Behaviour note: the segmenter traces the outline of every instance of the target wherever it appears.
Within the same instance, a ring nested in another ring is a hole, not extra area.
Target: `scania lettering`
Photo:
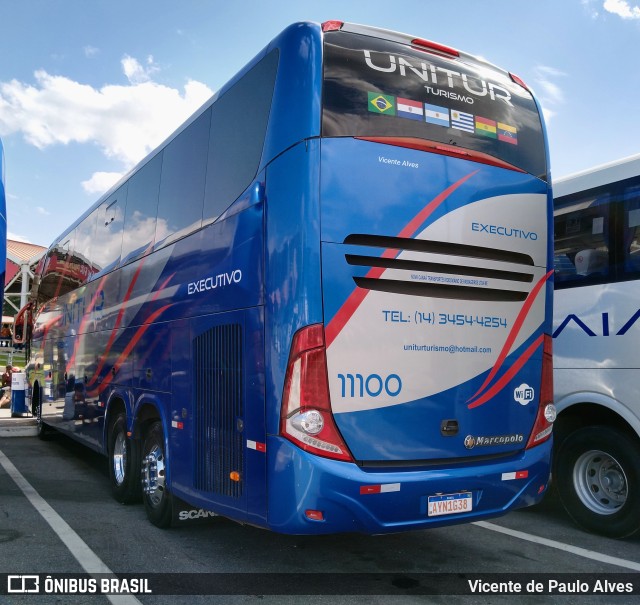
[[[198,519],[204,519],[219,516],[212,511],[201,509],[193,509],[191,510],[185,510],[179,511],[178,515],[179,521],[184,521]]]
[[[340,22],[294,24],[277,36],[183,125],[53,241],[37,271],[38,286],[17,319],[29,343],[28,390],[41,436],[54,428],[107,456],[111,491],[119,502],[143,501],[149,521],[160,527],[191,521],[191,508],[286,534],[388,533],[491,518],[539,501],[548,484],[551,447],[551,199],[545,132],[537,100],[517,77],[474,56],[414,36]],[[488,225],[497,216],[521,230],[511,238],[469,229],[471,224]],[[466,435],[523,435],[521,440],[495,440],[474,451],[465,446]],[[442,505],[437,514],[428,515],[427,494],[446,494],[467,503]],[[526,407],[514,401],[513,391],[524,383],[534,388],[535,397]],[[434,98],[424,85],[452,94]]]
[[[640,316],[640,156],[635,156],[558,180],[555,187],[555,300],[553,337],[556,355],[554,361],[555,402],[559,413],[557,424],[554,461],[557,489],[564,507],[577,524],[590,531],[612,537],[625,537],[640,531],[640,383],[640,363],[637,352]]]

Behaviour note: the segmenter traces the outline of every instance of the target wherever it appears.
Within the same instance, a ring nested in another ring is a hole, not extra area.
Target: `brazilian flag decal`
[[[368,92],[368,110],[375,113],[386,114],[396,116],[395,97],[375,92]]]

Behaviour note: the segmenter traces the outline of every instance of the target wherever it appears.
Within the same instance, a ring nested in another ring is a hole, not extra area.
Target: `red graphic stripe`
[[[538,347],[542,346],[545,335],[540,335],[525,351],[515,362],[509,370],[483,395],[468,405],[469,410],[485,403],[503,389],[506,385],[517,373],[531,357]]]
[[[366,297],[370,291],[356,287],[325,328],[325,335],[326,345],[328,348],[342,330]],[[421,226],[432,213],[458,188],[469,179],[480,171],[475,170],[457,181],[444,190],[430,202],[403,228],[397,236],[405,238],[413,237]],[[366,274],[367,278],[378,279],[384,272],[385,268],[374,267]],[[382,258],[395,258],[400,252],[395,249],[387,249],[382,253]]]
[[[113,366],[114,371],[107,374],[98,388],[88,393],[89,396],[96,396],[104,390],[112,380],[133,349],[153,322],[167,309],[173,305],[170,303],[153,312],[138,329],[125,348],[116,361]]]
[[[120,305],[120,309],[113,329],[103,354],[93,376],[87,384],[87,387],[91,386],[98,378],[107,358],[109,352],[116,338],[118,329],[122,321],[125,311],[126,304],[132,295],[133,289],[142,269],[145,259],[143,259],[136,270],[123,300]]]
[[[47,338],[51,329],[56,324],[61,321],[63,315],[57,315],[52,318],[42,326],[43,334],[42,342],[41,346],[42,350],[45,350],[45,346]]]
[[[467,401],[471,401],[480,395],[495,376],[503,364],[527,317],[535,300],[542,288],[553,273],[553,271],[550,271],[542,277],[530,292],[525,301],[504,344],[502,349],[491,371],[479,389]]]
[[[68,374],[74,366],[76,356],[85,333],[85,326],[89,320],[96,303],[99,294],[102,290],[104,283],[107,279],[109,275],[105,275],[101,279],[92,298],[87,311],[86,310],[78,329],[78,336],[75,342],[73,353],[67,364],[66,370]]]

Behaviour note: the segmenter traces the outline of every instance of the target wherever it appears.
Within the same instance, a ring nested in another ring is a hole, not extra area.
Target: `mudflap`
[[[214,519],[220,515],[204,508],[197,508],[185,502],[172,494],[172,518],[171,527],[182,527],[186,525],[211,523]]]

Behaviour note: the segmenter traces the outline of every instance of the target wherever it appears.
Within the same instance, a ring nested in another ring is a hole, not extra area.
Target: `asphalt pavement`
[[[36,435],[36,419],[29,414],[24,414],[17,417],[12,416],[11,408],[0,408],[0,438],[9,437],[24,437]]]

